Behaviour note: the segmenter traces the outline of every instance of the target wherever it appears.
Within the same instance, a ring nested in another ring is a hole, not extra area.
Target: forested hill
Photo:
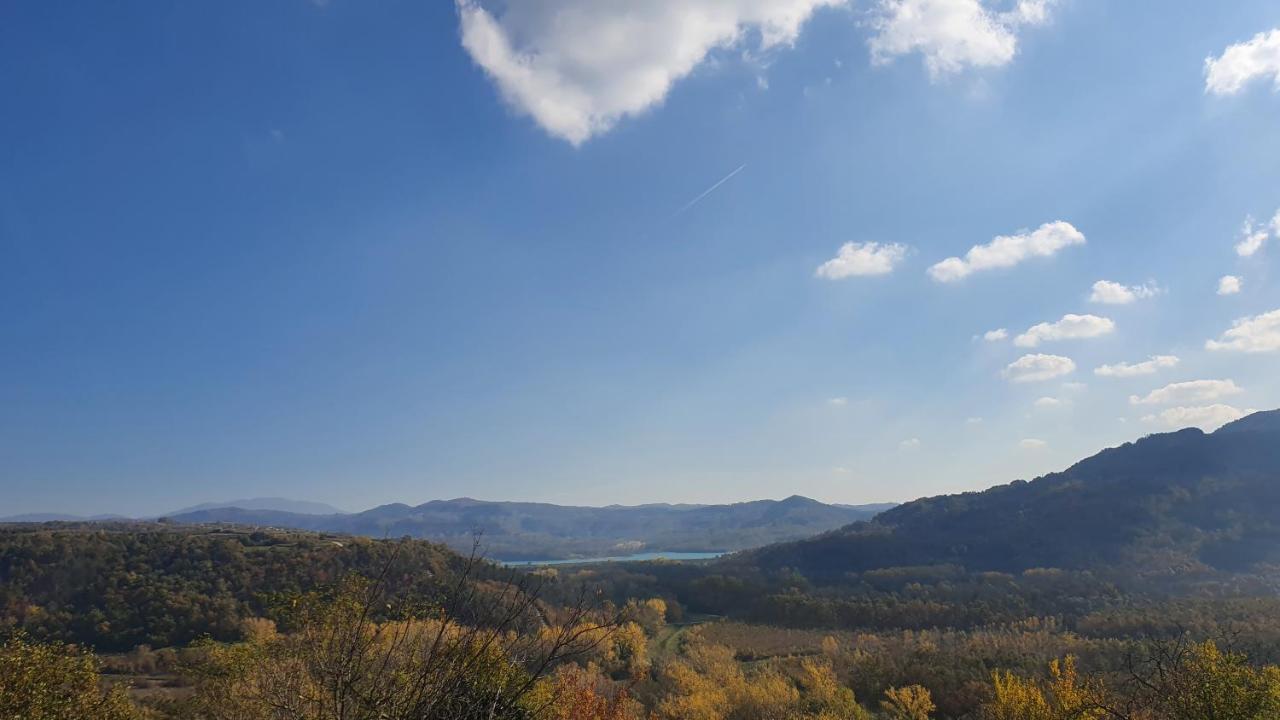
[[[1196,428],[1154,435],[1101,452],[1061,472],[976,492],[927,498],[903,504],[878,516],[873,522],[857,524],[808,540],[761,548],[738,560],[768,568],[793,567],[811,578],[832,578],[841,574],[895,566],[954,564],[973,570],[1019,571],[1039,567],[1086,569],[1120,568],[1148,576],[1202,570],[1244,571],[1280,562],[1280,410],[1253,414],[1207,435]]]
[[[479,531],[487,555],[503,560],[540,559],[617,555],[640,551],[732,551],[815,535],[856,521],[869,519],[888,506],[837,506],[794,495],[781,501],[767,500],[720,505],[666,505],[579,507],[537,503],[479,501],[466,498],[429,502],[415,507],[402,504],[385,505],[359,513],[340,515],[313,515],[234,508],[219,508],[177,515],[169,519],[184,523],[225,523],[293,528],[378,537],[408,536],[438,541],[466,551]]]
[[[268,616],[279,597],[324,588],[348,576],[383,577],[387,590],[427,601],[468,567],[468,561],[443,546],[421,541],[390,542],[298,532],[252,532],[224,529],[199,529],[131,522],[127,523],[0,527],[0,637],[16,629],[40,638],[82,643],[106,650],[126,650],[142,643],[158,647],[184,644],[206,635],[221,641],[240,638],[245,618]],[[500,571],[485,563],[470,569],[478,577],[493,576]]]

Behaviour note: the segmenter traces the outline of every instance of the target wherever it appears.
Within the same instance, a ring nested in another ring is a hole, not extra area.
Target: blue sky
[[[1194,423],[1210,428],[1244,410],[1280,407],[1280,9],[1274,2],[1179,3],[784,0],[445,2],[10,3],[0,13],[0,332],[0,512],[157,513],[194,501],[283,494],[354,508],[459,496],[585,503],[714,502],[802,494],[837,503],[900,500],[1029,478],[1140,435]]]

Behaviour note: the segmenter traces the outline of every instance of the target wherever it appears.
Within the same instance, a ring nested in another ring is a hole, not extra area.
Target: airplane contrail
[[[718,188],[745,168],[748,164],[744,163],[735,169],[694,198],[676,212],[673,217],[684,212],[713,192]]]

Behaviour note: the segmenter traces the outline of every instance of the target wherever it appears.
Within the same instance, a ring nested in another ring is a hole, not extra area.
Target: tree
[[[464,572],[441,605],[424,610],[393,608],[381,590],[381,579],[370,581],[356,577],[345,580],[330,595],[312,593],[296,599],[283,619],[290,632],[277,633],[259,622],[247,642],[234,645],[207,644],[205,660],[199,667],[195,716],[212,720],[526,720],[548,710],[538,705],[537,684],[560,663],[583,654],[609,640],[616,621],[598,618],[582,593],[578,605],[557,610],[558,621],[550,622],[551,609],[541,607],[533,575],[505,583],[475,582]]]
[[[100,680],[98,660],[92,654],[67,645],[32,643],[19,634],[0,647],[0,720],[140,720],[143,715],[131,704],[122,687],[104,688]]]
[[[880,702],[881,710],[888,720],[929,720],[930,714],[936,709],[929,690],[919,685],[911,685],[898,688],[890,687],[885,692],[885,699]]]

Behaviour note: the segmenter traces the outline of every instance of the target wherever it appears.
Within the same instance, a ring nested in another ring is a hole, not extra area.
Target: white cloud
[[[1047,442],[1041,439],[1031,438],[1028,438],[1020,440],[1019,444],[1021,448],[1029,450],[1041,450],[1047,448]]]
[[[1157,414],[1143,416],[1142,421],[1150,423],[1160,423],[1168,427],[1177,429],[1194,426],[1207,431],[1212,431],[1223,425],[1252,413],[1254,410],[1242,410],[1226,404],[1214,404],[1206,406],[1181,406],[1169,408]]]
[[[901,441],[899,444],[899,449],[903,451],[913,451],[918,449],[922,442],[917,438],[911,438]]]
[[[1145,284],[1136,286],[1127,286],[1108,280],[1099,280],[1093,284],[1089,301],[1094,303],[1107,304],[1128,304],[1140,299],[1150,298],[1160,293],[1160,289],[1153,283],[1149,282]]]
[[[983,339],[988,342],[995,342],[1007,339],[1008,335],[1007,329],[1003,328],[997,328],[999,329],[990,330],[983,334]]]
[[[1015,338],[1014,343],[1020,347],[1036,347],[1043,341],[1092,338],[1111,333],[1115,328],[1115,323],[1110,319],[1089,314],[1085,315],[1065,314],[1060,321],[1052,323],[1040,323],[1031,327],[1024,333]]]
[[[612,128],[621,118],[638,115],[662,102],[675,82],[690,74],[714,50],[753,44],[747,51],[763,51],[794,43],[803,25],[819,7],[842,5],[847,0],[721,0],[694,2],[687,0],[526,0],[497,4],[501,11],[486,9],[479,0],[455,0],[460,19],[461,42],[475,63],[485,70],[510,105],[533,118],[547,133],[577,145]]]
[[[1247,352],[1267,352],[1280,351],[1280,308],[1260,315],[1234,320],[1232,327],[1224,332],[1221,340],[1208,340],[1205,347],[1210,350],[1229,350]]]
[[[1056,407],[1062,404],[1062,400],[1052,397],[1047,396],[1038,398],[1034,403],[1034,407],[1042,409]]]
[[[975,426],[983,423],[983,417],[974,416],[966,419],[965,424],[969,426]]]
[[[1231,380],[1226,380],[1199,380],[1173,383],[1152,391],[1145,396],[1132,395],[1129,399],[1130,404],[1176,404],[1212,402],[1244,391]]]
[[[1250,257],[1263,247],[1269,236],[1268,226],[1256,226],[1252,217],[1247,217],[1241,229],[1241,239],[1235,246],[1236,253],[1242,257]]]
[[[1020,0],[1010,12],[993,12],[978,0],[880,0],[872,24],[877,33],[869,42],[873,64],[884,64],[899,56],[920,52],[932,79],[967,67],[993,67],[1005,65],[1012,60],[1017,50],[1017,31],[1023,26],[1044,24],[1048,19],[1049,0]]]
[[[1260,33],[1248,41],[1231,45],[1217,58],[1210,57],[1205,60],[1206,92],[1221,95],[1235,94],[1251,81],[1257,78],[1272,77],[1276,89],[1280,91],[1280,28]]]
[[[1155,355],[1144,361],[1130,364],[1125,362],[1100,366],[1093,371],[1095,375],[1106,377],[1130,377],[1154,374],[1161,369],[1176,367],[1181,360],[1176,356],[1170,355]]]
[[[842,397],[832,397],[827,400],[827,404],[834,407],[842,407],[847,405],[848,401],[846,397],[840,396]]]
[[[1007,236],[997,236],[989,244],[972,246],[964,258],[950,257],[930,267],[928,273],[935,281],[944,282],[957,281],[977,271],[1011,267],[1033,257],[1050,257],[1065,247],[1086,243],[1085,236],[1068,222],[1056,221],[1043,224],[1034,231]]]
[[[1242,279],[1236,276],[1228,275],[1220,278],[1218,285],[1217,294],[1221,296],[1238,294],[1241,290],[1242,286]]]
[[[1012,382],[1019,383],[1043,381],[1066,375],[1074,371],[1076,367],[1074,361],[1069,358],[1055,355],[1039,354],[1026,354],[1007,366],[1002,373],[1004,377]]]
[[[836,256],[819,266],[815,272],[816,276],[834,280],[857,276],[868,276],[888,274],[907,255],[907,247],[900,244],[882,244],[874,242],[860,243],[848,242],[841,246]]]

